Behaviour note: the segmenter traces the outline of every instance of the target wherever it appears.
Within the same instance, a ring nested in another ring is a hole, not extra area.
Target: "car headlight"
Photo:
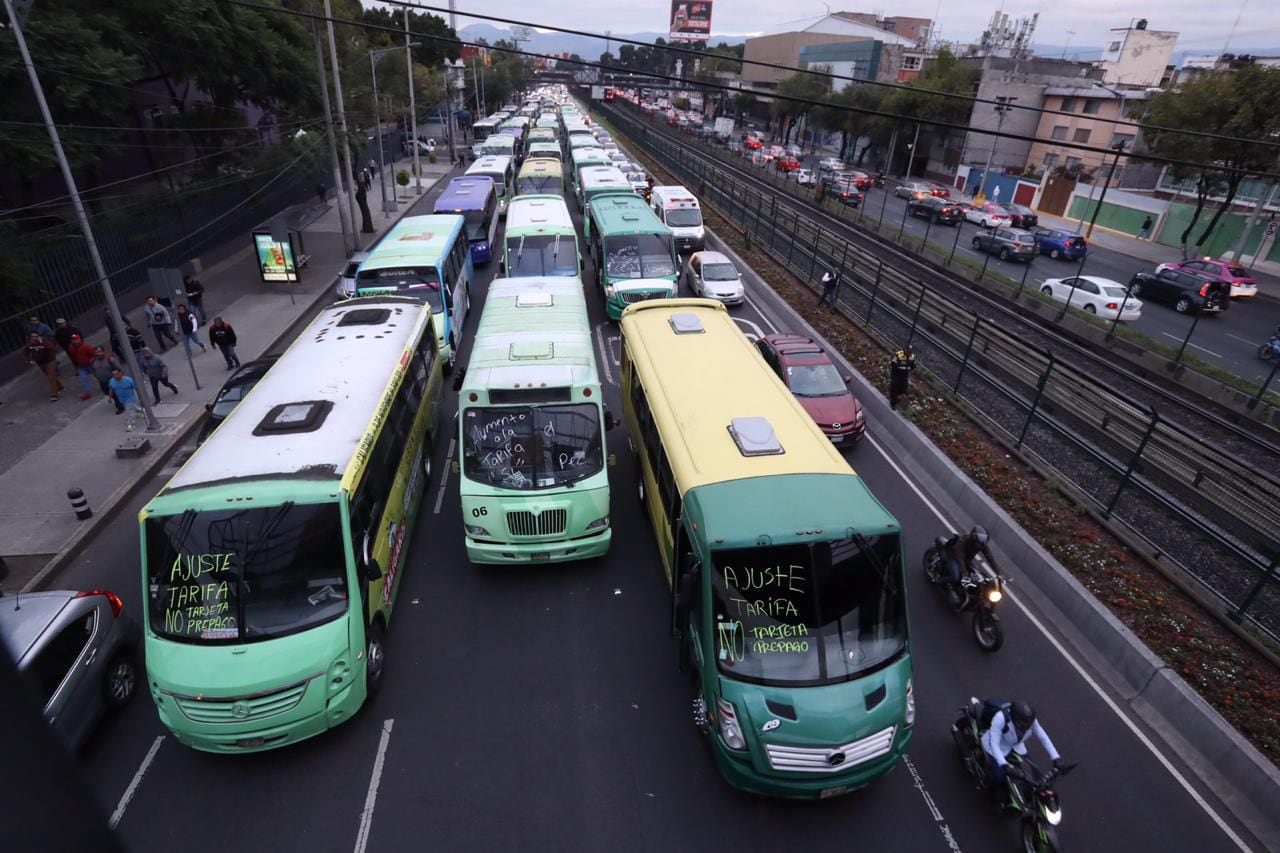
[[[719,725],[722,738],[728,747],[734,750],[746,750],[746,743],[736,716],[736,710],[733,704],[727,700],[720,698],[717,703],[720,712],[719,717]]]
[[[473,536],[490,536],[489,531],[483,526],[469,524],[465,524],[464,526],[467,533]]]
[[[598,518],[592,521],[586,526],[586,530],[590,531],[607,527],[609,524],[609,516],[607,515],[600,518]]]
[[[909,726],[914,724],[916,711],[914,698],[913,683],[910,678],[907,683],[906,692],[906,706],[904,716],[904,723]]]
[[[605,297],[610,300],[615,299],[616,291],[613,285],[607,285],[604,289]]]

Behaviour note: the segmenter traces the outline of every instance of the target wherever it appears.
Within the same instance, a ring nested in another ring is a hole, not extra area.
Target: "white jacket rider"
[[[1023,703],[1015,703],[1011,708],[996,712],[992,718],[990,727],[983,733],[982,743],[984,750],[997,767],[1003,768],[1008,764],[1007,757],[1011,752],[1015,752],[1020,756],[1025,756],[1027,752],[1026,741],[1033,735],[1037,738],[1053,762],[1059,762],[1060,756],[1046,732],[1035,717],[1034,712]],[[1019,719],[1019,704],[1031,713]]]

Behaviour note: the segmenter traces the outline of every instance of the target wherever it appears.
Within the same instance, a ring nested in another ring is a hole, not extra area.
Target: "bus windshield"
[[[517,194],[528,194],[559,193],[562,188],[562,178],[557,175],[533,175],[535,176],[519,177]]]
[[[900,544],[898,535],[856,536],[844,540],[713,551],[712,584],[715,620],[713,641],[721,674],[735,679],[766,684],[824,684],[851,680],[889,662],[907,647],[905,593],[901,579]]]
[[[505,274],[509,277],[544,276],[578,276],[578,263],[575,238],[558,235],[536,235],[508,239],[508,269]]]
[[[287,502],[279,506],[195,511],[176,515],[147,517],[145,526],[151,629],[162,638],[189,643],[248,643],[286,636],[341,617],[349,608],[342,526],[338,503],[302,504]]]
[[[469,241],[475,241],[488,239],[489,227],[492,220],[492,213],[487,207],[483,209],[460,211],[464,219],[465,228]]]
[[[444,309],[441,294],[440,276],[434,267],[422,267],[420,268],[401,268],[365,269],[360,272],[357,285],[358,291],[366,288],[373,289],[393,289],[399,295],[410,296],[421,299],[429,305],[433,313],[441,313]]]
[[[594,404],[566,404],[531,407],[472,407],[464,412],[463,449],[464,472],[470,480],[491,486],[519,490],[533,490],[563,486],[589,477],[601,471],[604,465],[599,407]]]
[[[608,237],[605,243],[605,258],[606,275],[611,278],[659,278],[676,274],[676,270],[671,251],[669,238],[651,234]]]

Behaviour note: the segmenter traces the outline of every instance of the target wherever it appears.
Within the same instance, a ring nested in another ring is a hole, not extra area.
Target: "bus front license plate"
[[[842,786],[840,787],[828,788],[820,791],[820,799],[824,799],[842,795],[846,793],[851,789],[847,786]]]
[[[550,552],[535,552],[531,554],[531,560],[535,562],[542,561],[548,561],[550,558]]]
[[[238,739],[236,745],[243,748],[256,748],[265,744],[265,738],[261,737]]]

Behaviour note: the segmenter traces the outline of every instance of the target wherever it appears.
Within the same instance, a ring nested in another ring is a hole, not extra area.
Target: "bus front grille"
[[[537,514],[527,511],[515,511],[507,513],[507,523],[510,534],[514,536],[546,536],[563,534],[567,527],[567,510],[561,509],[551,509]]]
[[[174,702],[187,718],[196,723],[241,723],[265,718],[290,711],[300,703],[307,689],[309,679],[294,684],[277,691],[252,696],[209,699],[178,695],[173,695]]]
[[[629,304],[655,299],[660,299],[667,298],[670,294],[666,291],[659,291],[650,293],[631,291],[623,291],[621,294],[622,301]]]
[[[794,772],[821,773],[836,773],[887,754],[892,748],[897,727],[892,726],[855,742],[834,747],[816,748],[797,747],[778,744],[766,744],[765,748],[771,767],[775,770]]]

